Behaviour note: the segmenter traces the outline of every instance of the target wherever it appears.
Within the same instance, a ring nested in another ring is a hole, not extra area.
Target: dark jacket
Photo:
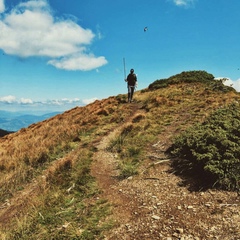
[[[136,74],[132,73],[130,73],[127,77],[127,81],[129,86],[135,86],[136,82],[137,82],[137,78]]]

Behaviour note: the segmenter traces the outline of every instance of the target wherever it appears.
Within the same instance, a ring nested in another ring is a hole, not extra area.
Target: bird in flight
[[[145,27],[144,30],[145,33],[148,29],[148,27]]]

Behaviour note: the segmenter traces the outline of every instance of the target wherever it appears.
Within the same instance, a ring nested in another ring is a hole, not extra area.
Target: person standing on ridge
[[[127,86],[128,88],[128,101],[129,103],[133,101],[132,100],[135,88],[137,85],[137,77],[135,73],[134,74],[134,69],[131,69],[130,72],[125,80],[128,84]]]

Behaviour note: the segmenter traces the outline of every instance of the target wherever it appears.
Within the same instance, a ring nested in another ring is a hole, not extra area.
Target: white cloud
[[[73,55],[69,57],[67,57],[51,60],[47,63],[57,67],[55,68],[70,70],[79,70],[86,71],[98,68],[99,67],[106,64],[107,62],[105,58],[103,57],[96,57],[92,54],[87,55],[85,54],[76,54],[78,55]]]
[[[197,0],[171,0],[173,1],[175,5],[180,6],[185,6],[185,7],[189,6],[193,6],[194,4]]]
[[[30,99],[24,98],[17,99],[15,96],[10,95],[6,96],[0,97],[0,103],[5,104],[31,104],[35,103]]]
[[[0,22],[0,47],[5,53],[22,57],[41,56],[49,58],[48,64],[50,64],[58,68],[68,70],[90,70],[105,65],[107,61],[104,56],[96,57],[92,53],[87,51],[87,48],[92,42],[96,35],[89,29],[85,29],[83,28],[70,18],[66,19],[61,19],[54,17],[46,0],[31,0],[19,4],[9,12],[4,14]]]
[[[16,97],[11,95],[7,95],[9,96],[0,97],[0,102],[8,104],[16,102]]]
[[[19,102],[21,104],[33,104],[33,101],[31,99],[21,98]]]
[[[0,0],[0,13],[4,12],[5,11],[5,7],[4,0]]]
[[[228,78],[227,78],[226,82],[224,84],[228,86],[232,86],[236,91],[240,92],[240,79],[236,80],[232,80]]]
[[[233,87],[237,92],[240,92],[240,79],[234,80],[231,79],[226,77],[219,77],[215,78],[216,80],[225,79],[227,79],[223,82],[224,84],[224,85]]]
[[[90,99],[86,99],[82,100],[83,103],[87,105],[88,104],[92,103],[98,99],[99,98],[92,98]]]

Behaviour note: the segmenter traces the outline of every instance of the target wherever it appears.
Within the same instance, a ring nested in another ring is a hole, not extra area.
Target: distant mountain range
[[[39,122],[54,116],[61,113],[62,112],[54,112],[41,115],[27,114],[25,114],[21,112],[12,112],[0,110],[0,129],[3,130],[13,132],[20,130],[21,128],[25,128],[34,123]]]

